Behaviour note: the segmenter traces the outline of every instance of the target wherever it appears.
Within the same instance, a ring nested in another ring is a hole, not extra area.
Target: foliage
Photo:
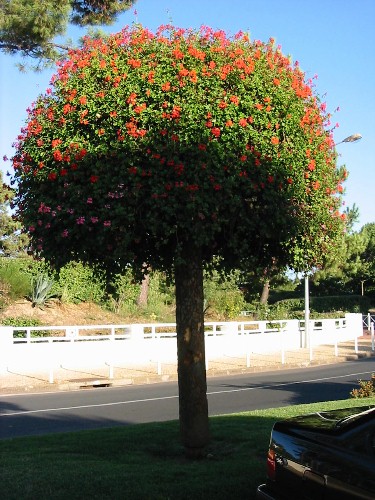
[[[52,290],[54,285],[54,281],[44,274],[40,274],[32,278],[32,289],[31,296],[28,298],[32,301],[32,306],[35,307],[43,308],[50,305],[52,300],[55,296]]]
[[[103,273],[95,267],[87,265],[81,262],[70,262],[61,268],[57,274],[57,281],[54,289],[56,294],[60,296],[62,301],[68,303],[91,302],[101,303],[105,297],[106,291],[106,282]]]
[[[363,297],[359,295],[341,295],[337,296],[310,297],[309,303],[310,307],[310,314],[311,318],[330,317],[333,313],[336,318],[338,314],[351,313],[358,313],[367,314],[371,305],[371,300],[367,297]],[[304,309],[305,305],[304,298],[295,298],[283,299],[271,304],[263,305],[258,302],[254,302],[243,308],[250,312],[254,317],[261,320],[272,319],[304,319]]]
[[[20,327],[37,326],[41,326],[41,322],[38,319],[26,317],[19,316],[15,317],[9,317],[1,319],[1,326],[16,326]],[[25,330],[15,330],[13,333],[14,338],[25,338]],[[45,331],[32,331],[32,337],[42,337],[49,333]]]
[[[312,279],[312,285],[311,289],[318,294],[328,294],[336,291],[356,293],[362,293],[375,287],[375,223],[370,223],[363,226],[359,232],[349,232],[345,237],[343,243],[334,256],[330,257],[323,268],[315,273]]]
[[[87,39],[82,49],[71,52],[53,80],[53,87],[40,97],[32,108],[13,160],[18,191],[16,201],[21,217],[29,231],[35,252],[61,264],[73,258],[125,267],[131,262],[141,270],[144,263],[153,268],[169,271],[187,242],[194,243],[208,262],[214,254],[225,258],[221,262],[229,267],[242,264],[249,268],[277,261],[279,267],[286,263],[299,269],[321,262],[342,230],[342,220],[338,212],[341,184],[346,175],[345,169],[335,169],[336,156],[331,135],[324,130],[330,119],[297,65],[293,65],[273,44],[251,43],[243,32],[230,41],[223,33],[204,28],[199,33],[162,26],[156,35],[136,25],[104,40]]]
[[[0,171],[0,254],[8,257],[12,256],[13,257],[17,256],[25,252],[28,244],[28,239],[26,234],[21,234],[21,224],[12,217],[10,213],[10,204],[15,192],[10,187],[3,183],[2,174]]]
[[[173,320],[170,318],[171,312],[174,313],[175,307],[174,287],[170,285],[169,281],[165,277],[163,273],[156,271],[152,271],[150,277],[147,307],[144,309],[144,313],[154,321],[163,319],[163,321]]]
[[[0,280],[1,294],[6,299],[15,300],[23,298],[31,293],[31,278],[22,271],[19,267],[19,259],[0,258]]]
[[[223,276],[214,270],[212,273],[206,274],[204,284],[205,309],[208,314],[212,313],[217,314],[227,319],[236,318],[244,308],[245,302],[243,294],[238,286],[239,276],[239,272],[234,271]]]
[[[372,374],[371,379],[367,381],[359,380],[358,382],[359,384],[359,388],[355,388],[350,392],[350,396],[353,398],[363,398],[374,397],[375,395],[375,374]]]
[[[109,308],[116,313],[129,314],[133,314],[136,310],[137,304],[137,300],[140,290],[140,285],[134,282],[130,268],[121,273],[114,275],[110,283],[110,292],[108,300]]]
[[[67,50],[66,46],[54,42],[55,37],[64,35],[69,22],[80,26],[102,24],[110,24],[119,13],[129,8],[135,2],[130,0],[61,0],[57,2],[53,0],[14,0],[10,1],[1,1],[0,6],[0,50],[12,54],[18,53],[39,60],[39,65],[43,60],[52,61],[59,57],[62,51]]]

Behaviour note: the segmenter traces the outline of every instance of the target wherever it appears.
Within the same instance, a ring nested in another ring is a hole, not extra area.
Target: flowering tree
[[[82,49],[71,51],[67,60],[61,63],[49,89],[30,109],[27,124],[19,138],[13,161],[18,192],[18,214],[28,229],[35,253],[59,265],[71,259],[88,261],[116,270],[130,265],[141,274],[149,268],[167,271],[175,280],[181,432],[187,450],[200,450],[208,441],[208,420],[205,369],[203,301],[203,265],[208,264],[249,268],[287,265],[299,269],[319,264],[343,228],[343,220],[338,211],[345,172],[336,168],[336,156],[331,135],[326,129],[330,118],[297,64],[293,65],[272,43],[251,42],[243,32],[230,39],[223,32],[204,27],[196,31],[163,26],[154,34],[138,25],[102,40],[86,39]]]

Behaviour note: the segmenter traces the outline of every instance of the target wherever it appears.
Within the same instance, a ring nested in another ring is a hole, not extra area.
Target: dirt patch
[[[43,309],[36,307],[32,307],[31,302],[25,300],[13,303],[3,310],[0,314],[0,319],[12,317],[19,317],[39,320],[43,325],[50,326],[82,325],[95,324],[129,323],[128,319],[104,310],[97,305],[92,303],[68,304],[56,303],[49,307]]]

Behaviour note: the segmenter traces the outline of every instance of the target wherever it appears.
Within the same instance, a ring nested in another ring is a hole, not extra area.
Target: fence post
[[[374,323],[371,323],[371,328],[370,326],[371,334],[371,348],[373,352],[374,350]]]
[[[115,348],[115,329],[113,325],[111,328],[111,336],[109,342],[109,352],[110,360],[108,364],[109,368],[109,378],[111,381],[114,377],[114,361],[113,363]]]
[[[281,337],[281,363],[284,364],[285,364],[285,357],[284,340],[284,330],[283,327],[280,331]]]
[[[52,339],[49,339],[48,344],[49,344],[50,358],[49,377],[49,383],[52,384],[54,383],[54,370],[53,363],[54,359],[53,352],[53,343]]]

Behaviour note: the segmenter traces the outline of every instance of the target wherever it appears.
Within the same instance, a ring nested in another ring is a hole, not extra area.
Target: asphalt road
[[[101,428],[149,422],[173,420],[178,418],[178,392],[177,383],[167,383],[109,388],[88,389],[70,392],[64,392],[3,396],[0,401],[0,439],[31,435],[36,435]],[[298,404],[341,399],[347,399],[352,388],[358,386],[358,379],[368,379],[375,370],[375,358],[364,358],[356,361],[309,368],[282,370],[212,378],[208,379],[208,399],[210,415],[215,415]]]

